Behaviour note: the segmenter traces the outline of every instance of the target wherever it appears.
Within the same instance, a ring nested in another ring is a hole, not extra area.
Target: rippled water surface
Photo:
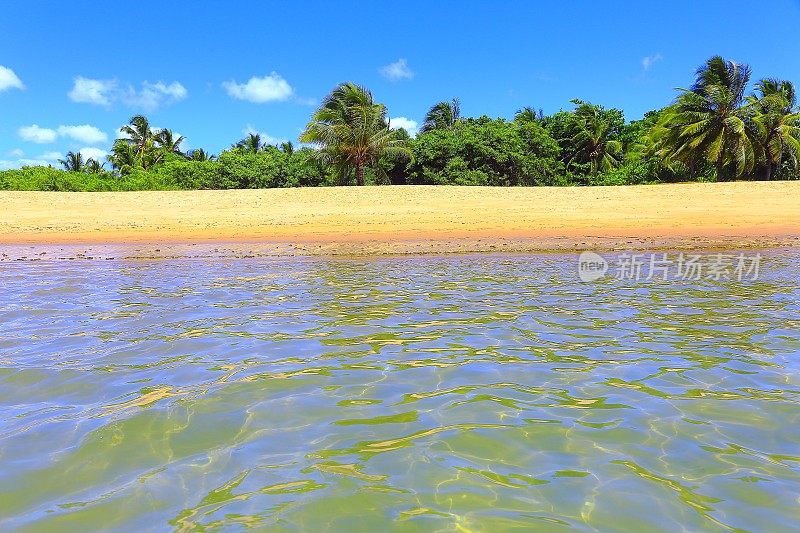
[[[51,531],[103,529],[359,531],[650,530],[794,530],[800,520],[800,280],[797,251],[768,252],[759,281],[629,282],[577,282],[574,255],[465,256],[373,259],[280,259],[9,262],[0,264],[0,529]]]

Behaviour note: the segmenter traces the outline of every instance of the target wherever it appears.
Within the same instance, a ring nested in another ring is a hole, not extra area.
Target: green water
[[[467,256],[373,259],[284,259],[0,262],[0,530],[61,531],[115,530],[436,531],[577,530],[638,531],[792,531],[800,521],[800,279],[797,251],[767,252],[759,281],[628,282],[608,280],[585,284],[576,280],[574,255]]]

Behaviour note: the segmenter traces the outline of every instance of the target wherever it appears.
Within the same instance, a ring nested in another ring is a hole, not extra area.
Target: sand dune
[[[448,251],[601,249],[648,248],[669,246],[796,245],[800,242],[800,182],[739,183],[567,188],[506,188],[427,186],[347,187],[259,190],[90,193],[0,192],[0,245],[136,245],[145,250],[148,245],[213,243],[238,243],[238,247],[293,253],[396,253]]]

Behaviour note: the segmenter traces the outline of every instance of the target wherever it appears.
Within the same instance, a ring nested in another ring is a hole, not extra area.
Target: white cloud
[[[108,153],[104,150],[98,148],[92,147],[84,147],[79,150],[85,161],[91,158],[101,163],[104,162],[106,157]]]
[[[0,160],[0,170],[18,169],[27,166],[47,166],[52,163],[44,160],[34,159],[18,159],[16,160]]]
[[[115,80],[105,80],[91,79],[78,76],[74,81],[73,89],[68,93],[69,98],[76,102],[107,106],[111,104],[117,84]]]
[[[146,81],[142,83],[141,89],[137,90],[133,85],[129,84],[121,88],[116,80],[102,80],[85,78],[80,76],[75,79],[73,89],[67,94],[73,101],[105,106],[109,106],[113,103],[119,101],[128,106],[136,108],[141,108],[147,111],[153,111],[163,104],[175,102],[187,98],[188,90],[180,83],[176,81],[168,84],[160,81],[153,83]]]
[[[393,128],[403,128],[408,132],[410,136],[414,137],[418,132],[418,124],[416,121],[409,119],[405,117],[396,117],[390,119],[390,126]]]
[[[43,144],[55,142],[60,137],[66,137],[79,142],[87,144],[93,144],[107,141],[108,137],[105,133],[93,126],[87,124],[81,125],[62,125],[55,129],[39,127],[41,126],[34,124],[33,125],[20,127],[17,134],[25,141]]]
[[[187,89],[182,84],[177,81],[167,85],[160,81],[154,84],[151,84],[145,81],[143,85],[147,90],[152,90],[177,100],[183,99],[187,97],[188,93]]]
[[[274,71],[269,75],[261,78],[254,76],[247,83],[239,84],[232,80],[222,83],[223,87],[231,97],[241,100],[245,100],[256,103],[262,103],[274,101],[284,101],[293,95],[294,91],[287,81]]]
[[[0,65],[0,93],[8,89],[13,88],[22,90],[26,88],[20,79],[13,70],[4,66]]]
[[[663,59],[663,56],[659,53],[651,56],[647,56],[642,59],[642,66],[645,71],[647,71],[657,62]]]
[[[46,152],[38,156],[38,160],[56,161],[62,158],[64,156],[60,152],[50,151],[51,152]]]
[[[24,155],[24,151],[18,148],[8,151],[8,155],[15,157],[20,158]]]
[[[23,140],[40,144],[51,143],[57,139],[58,134],[55,130],[47,128],[43,128],[35,124],[18,128],[18,134]]]
[[[262,131],[258,131],[253,125],[249,124],[242,130],[242,135],[246,136],[250,134],[256,134],[260,135],[262,143],[266,144],[277,145],[288,141],[284,138],[278,138],[271,135],[267,133]]]
[[[408,66],[406,59],[402,58],[395,62],[384,66],[378,69],[382,76],[392,81],[397,81],[405,79],[412,79],[415,74]]]
[[[171,103],[187,98],[188,92],[185,87],[177,81],[167,84],[160,81],[156,83],[150,83],[145,81],[139,91],[129,85],[126,90],[121,93],[120,98],[125,104],[134,107],[141,108],[147,111],[153,111],[165,103]]]
[[[93,126],[86,124],[83,125],[61,126],[60,125],[57,131],[60,136],[68,137],[79,142],[89,144],[94,144],[108,141],[108,136],[104,132]]]

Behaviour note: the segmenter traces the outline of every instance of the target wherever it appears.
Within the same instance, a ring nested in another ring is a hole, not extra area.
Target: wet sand
[[[511,188],[424,186],[344,187],[258,190],[98,193],[0,192],[0,248],[4,258],[106,256],[192,256],[390,254],[507,251],[548,251],[638,249],[800,246],[800,182],[740,182],[715,184],[669,184],[648,186]]]

